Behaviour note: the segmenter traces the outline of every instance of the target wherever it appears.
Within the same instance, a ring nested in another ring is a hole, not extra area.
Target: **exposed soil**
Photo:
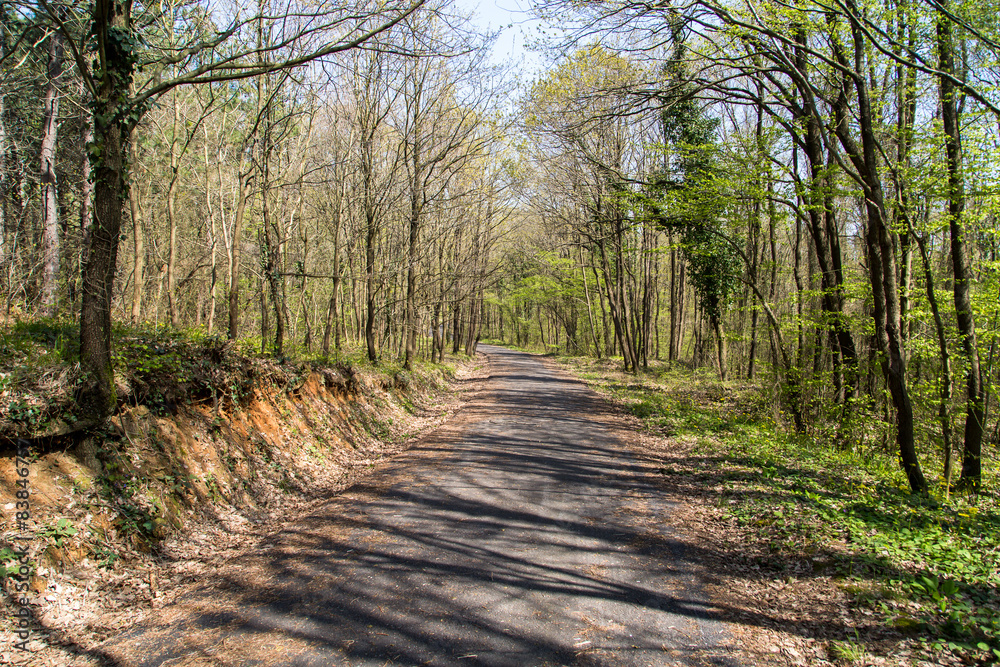
[[[30,460],[31,531],[46,531],[65,519],[73,535],[39,537],[29,544],[39,566],[30,581],[30,610],[35,618],[29,653],[15,650],[13,579],[3,580],[4,623],[0,628],[0,664],[53,665],[92,665],[107,662],[91,649],[139,622],[211,576],[220,565],[241,558],[293,518],[306,514],[365,475],[379,462],[409,448],[420,434],[447,421],[486,372],[481,362],[461,364],[450,383],[435,377],[395,376],[331,369],[308,373],[292,386],[255,382],[245,402],[205,400],[154,411],[143,405],[114,417],[108,433],[50,443]],[[14,452],[8,449],[0,459],[0,503],[4,508],[0,546],[11,545],[14,532]]]

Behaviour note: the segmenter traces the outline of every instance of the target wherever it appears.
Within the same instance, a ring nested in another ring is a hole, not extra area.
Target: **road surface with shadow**
[[[671,506],[659,496],[653,475],[632,456],[608,418],[608,406],[588,388],[538,357],[486,345],[479,347],[490,361],[490,379],[459,416],[309,516],[291,523],[247,559],[221,567],[216,578],[127,633],[101,646],[101,652],[115,664],[148,667],[161,665],[405,665],[525,667],[547,665],[734,665],[724,622],[726,610],[710,602],[698,586],[701,555],[670,530]]]

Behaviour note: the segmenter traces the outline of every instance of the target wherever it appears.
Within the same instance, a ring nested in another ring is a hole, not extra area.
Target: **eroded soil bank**
[[[52,665],[97,664],[89,649],[137,622],[171,600],[184,585],[203,579],[224,562],[240,557],[241,550],[279,529],[282,524],[344,488],[380,460],[404,450],[416,435],[443,422],[462,403],[462,389],[484,373],[482,362],[464,362],[455,370],[437,367],[406,373],[390,374],[341,366],[318,369],[303,368],[293,375],[260,373],[236,395],[213,392],[180,400],[151,401],[121,411],[103,431],[22,441],[30,453],[27,459],[30,518],[21,532],[16,520],[18,507],[17,439],[0,443],[0,496],[4,522],[0,528],[0,566],[3,570],[3,618],[0,627],[0,664]],[[15,650],[17,615],[21,609],[14,550],[26,545],[32,565],[27,597],[32,629],[28,652]]]

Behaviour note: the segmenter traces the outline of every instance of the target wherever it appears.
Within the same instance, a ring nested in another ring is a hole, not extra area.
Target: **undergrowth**
[[[301,382],[311,370],[332,369],[341,375],[352,379],[356,370],[366,370],[383,378],[381,382],[385,389],[420,390],[440,388],[454,373],[454,366],[419,362],[416,374],[403,370],[400,362],[386,359],[374,365],[361,350],[346,348],[327,355],[291,345],[282,358],[260,353],[260,339],[248,338],[230,342],[222,335],[210,335],[200,328],[176,330],[166,326],[115,324],[113,328],[112,356],[119,401],[123,405],[145,405],[157,414],[174,413],[183,405],[201,401],[242,403],[256,386],[266,384],[287,387]],[[71,321],[37,318],[0,325],[0,439],[29,438],[66,434],[89,415],[77,414],[76,393],[83,380],[79,362],[78,326]],[[462,361],[462,355],[451,355],[453,361]]]
[[[984,461],[984,492],[978,495],[950,495],[937,487],[928,498],[911,495],[893,453],[871,443],[876,440],[819,438],[791,433],[756,386],[719,383],[713,376],[687,371],[654,370],[637,376],[618,373],[610,362],[570,358],[563,360],[594,387],[628,409],[652,431],[692,443],[683,471],[666,468],[661,473],[694,476],[686,481],[719,490],[716,502],[739,525],[776,556],[801,557],[836,579],[853,598],[854,605],[880,618],[883,624],[918,640],[929,658],[946,651],[968,663],[989,664],[1000,661],[1000,505],[996,491],[998,466],[995,456]],[[929,457],[924,462],[926,470],[940,465]]]

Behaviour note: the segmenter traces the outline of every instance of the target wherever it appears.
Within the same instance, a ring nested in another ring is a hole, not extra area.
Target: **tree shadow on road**
[[[647,464],[634,458],[605,425],[608,406],[579,383],[502,357],[494,369],[494,387],[468,407],[463,427],[447,428],[261,545],[254,557],[222,567],[215,579],[142,626],[103,646],[103,653],[118,664],[149,666],[165,664],[540,665],[740,664],[725,622],[769,628],[784,622],[783,617],[725,599],[710,599],[703,588],[718,575],[709,565],[724,562],[731,554],[694,543],[669,525],[671,508]],[[834,621],[827,630],[841,635],[853,629]]]

